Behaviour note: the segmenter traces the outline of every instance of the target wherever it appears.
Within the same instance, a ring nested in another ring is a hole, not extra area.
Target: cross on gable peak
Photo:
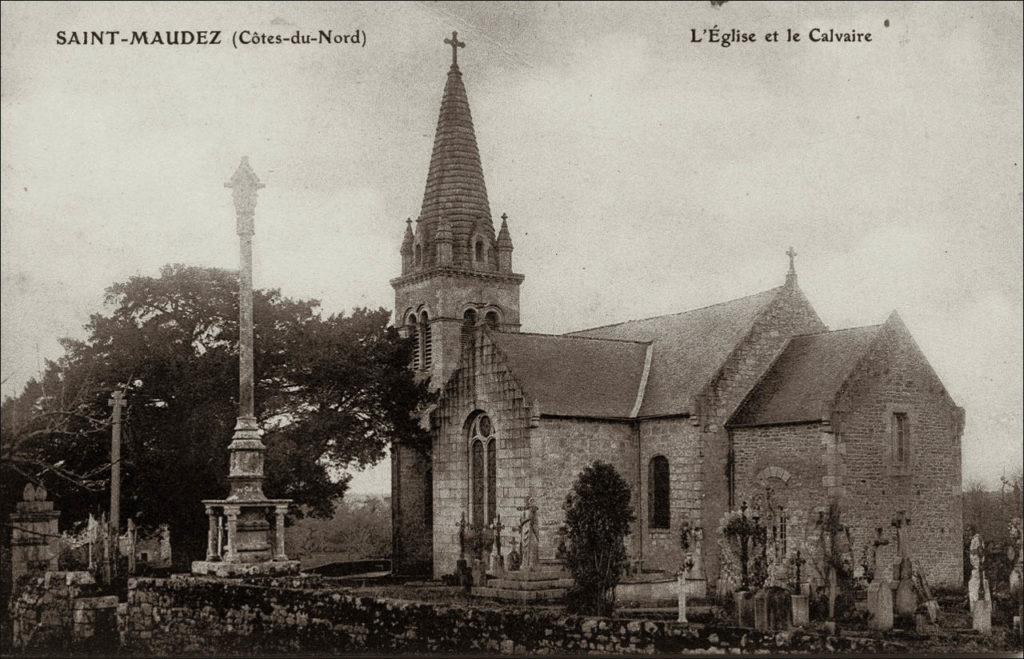
[[[452,66],[457,68],[457,56],[458,48],[463,48],[466,46],[466,42],[459,41],[457,31],[453,31],[451,38],[445,38],[443,43],[450,45],[452,48]]]

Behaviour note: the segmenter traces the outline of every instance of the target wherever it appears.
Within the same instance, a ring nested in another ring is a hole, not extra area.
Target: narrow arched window
[[[475,309],[467,309],[464,313],[462,326],[461,337],[463,349],[471,345],[473,339],[473,335],[477,322],[477,313]]]
[[[421,246],[417,243],[414,248],[414,262],[417,266],[421,264]]]
[[[482,240],[477,239],[475,243],[475,262],[479,263],[483,262],[485,257],[484,254],[484,245]]]
[[[413,356],[412,360],[414,369],[420,369],[420,339],[417,328],[417,319],[415,314],[410,314],[406,320],[407,335],[415,338],[413,349]]]
[[[652,458],[649,464],[648,485],[648,505],[649,527],[653,529],[667,529],[670,525],[670,478],[669,463],[666,457],[659,455]]]
[[[420,340],[420,356],[421,368],[428,369],[432,366],[432,341],[430,320],[427,311],[422,311],[420,318],[419,328]]]
[[[499,318],[497,312],[493,311],[488,311],[485,315],[485,321],[489,328],[493,330],[499,330]]]

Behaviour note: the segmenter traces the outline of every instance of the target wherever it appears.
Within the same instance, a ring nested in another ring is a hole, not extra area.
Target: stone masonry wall
[[[431,575],[432,553],[430,507],[430,459],[413,448],[396,444],[393,448],[391,457],[392,497],[392,571],[399,575]]]
[[[705,430],[703,447],[705,492],[703,517],[705,521],[706,539],[716,530],[718,521],[728,509],[728,481],[726,473],[729,445],[729,436],[724,425],[781,352],[789,338],[796,335],[826,331],[827,327],[822,322],[798,286],[791,285],[781,288],[774,299],[755,321],[748,335],[733,352],[703,393],[700,403],[700,420]],[[707,571],[710,584],[717,580],[719,568],[718,546],[716,542],[705,542]]]
[[[770,487],[774,504],[783,506],[788,517],[786,551],[789,556],[800,550],[804,559],[809,559],[808,551],[814,551],[806,542],[815,537],[815,525],[818,510],[826,509],[828,502],[823,477],[826,473],[822,442],[825,435],[822,423],[809,423],[733,429],[732,434],[735,459],[735,492],[737,507],[744,501],[751,505],[764,506],[766,489]],[[810,574],[810,561],[804,574]]]
[[[96,582],[89,572],[64,572],[52,571],[40,576],[25,576],[18,580],[10,606],[11,630],[10,646],[15,649],[31,653],[49,652],[62,653],[74,648],[81,650],[108,651],[116,649],[117,597],[113,595],[98,596]]]
[[[519,516],[516,507],[524,506],[530,493],[528,477],[530,454],[531,413],[524,395],[493,344],[483,332],[477,332],[471,349],[464,352],[463,364],[447,383],[439,406],[432,415],[434,439],[432,447],[434,511],[433,542],[433,571],[436,578],[454,572],[459,551],[457,526],[463,512],[469,522],[469,451],[468,422],[475,413],[483,412],[490,416],[497,441],[497,510],[507,527],[503,534],[503,552],[516,534],[511,526]]]
[[[703,438],[701,429],[688,418],[652,419],[641,423],[639,428],[642,447],[640,470],[643,486],[638,490],[634,490],[638,506],[637,518],[641,521],[644,569],[664,570],[674,572],[682,567],[683,552],[680,547],[681,524],[686,521],[693,527],[710,525],[702,518],[705,494]],[[670,488],[670,529],[649,529],[648,495],[649,491],[649,467],[651,459],[659,454],[665,456],[669,462]],[[703,553],[707,555],[710,542],[707,534],[703,543]]]
[[[454,605],[450,606],[358,596],[342,590],[303,590],[189,578],[139,579],[130,582],[128,600],[120,620],[122,651],[139,655],[178,655],[187,653],[248,656],[283,652],[322,655],[349,653],[408,653],[541,654],[624,653],[637,654],[693,652],[706,653],[789,651],[820,654],[826,651],[887,652],[906,650],[898,643],[867,638],[831,637],[797,631],[774,635],[730,627],[704,627],[672,622],[635,621],[567,616],[556,611],[520,609],[485,609]]]
[[[931,584],[962,585],[962,513],[961,438],[963,411],[953,402],[900,320],[894,316],[881,328],[878,338],[837,400],[842,411],[839,429],[845,445],[845,496],[844,521],[851,526],[857,552],[874,538],[874,528],[881,527],[887,537],[892,537],[891,518],[901,509],[911,516],[910,537],[912,554],[916,566],[924,571]],[[892,417],[895,412],[907,414],[910,462],[904,467],[896,465],[892,452]],[[878,559],[890,575],[892,543]]]
[[[581,471],[597,460],[610,463],[629,484],[632,492],[632,502],[636,510],[639,490],[637,486],[637,439],[633,424],[626,422],[614,422],[580,419],[542,417],[530,434],[532,461],[530,491],[536,502],[540,524],[540,556],[543,561],[555,559],[558,540],[558,529],[564,522],[563,503]],[[626,540],[627,550],[634,558],[638,551],[636,525]],[[509,520],[517,524],[519,515]]]

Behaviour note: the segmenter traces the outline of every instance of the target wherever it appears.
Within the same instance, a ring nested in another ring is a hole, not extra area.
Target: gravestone
[[[744,590],[734,591],[737,622],[738,626],[755,628],[755,614],[754,595],[749,591]]]
[[[886,579],[878,577],[867,586],[867,605],[869,616],[869,627],[874,630],[883,631],[892,630],[894,621],[893,617],[894,613],[893,606],[893,591],[890,583]]]
[[[486,573],[485,564],[482,559],[474,559],[473,563],[472,578],[473,586],[482,586],[486,585]]]
[[[987,634],[991,633],[991,623],[992,603],[990,599],[980,599],[976,601],[972,611],[972,625],[973,629],[982,633]]]
[[[791,623],[793,627],[803,627],[809,625],[810,621],[809,610],[809,596],[802,594],[795,594],[790,596],[792,609],[792,616]]]
[[[769,630],[768,609],[768,594],[766,590],[760,590],[753,596],[754,622],[754,628],[758,631],[764,632]]]

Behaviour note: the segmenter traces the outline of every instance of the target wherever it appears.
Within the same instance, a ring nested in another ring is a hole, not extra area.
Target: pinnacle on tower
[[[512,267],[511,256],[512,258],[513,245],[507,222],[508,218],[507,214],[502,213],[502,222],[497,240],[498,268],[500,272],[512,272]]]
[[[410,217],[406,219],[406,228],[400,251],[402,258],[402,273],[405,274],[409,272],[413,265],[413,256],[414,252],[413,248],[414,238],[411,226],[412,222]]]

